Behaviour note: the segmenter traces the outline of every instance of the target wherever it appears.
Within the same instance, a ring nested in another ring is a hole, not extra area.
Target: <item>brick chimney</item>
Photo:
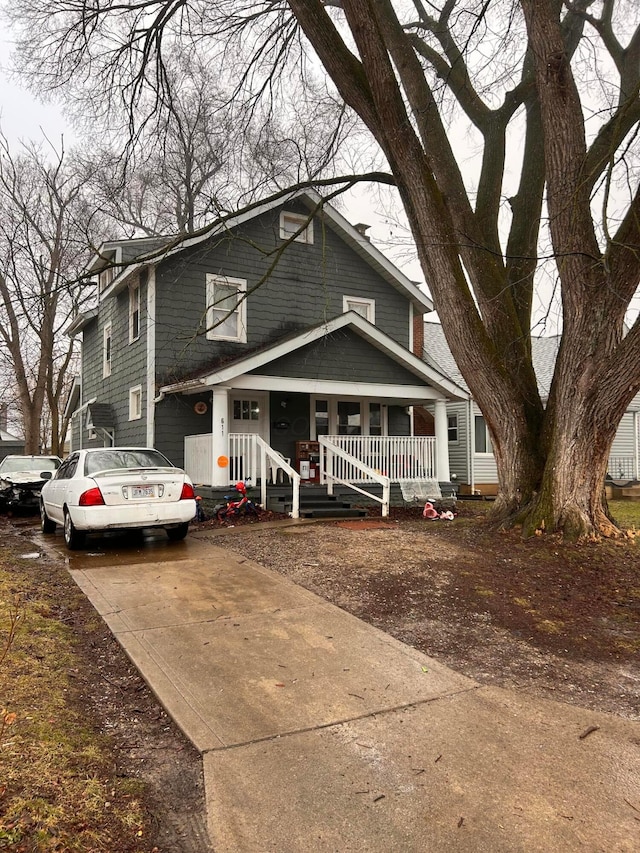
[[[424,317],[422,313],[415,313],[413,319],[413,354],[421,359],[423,358],[424,344]]]

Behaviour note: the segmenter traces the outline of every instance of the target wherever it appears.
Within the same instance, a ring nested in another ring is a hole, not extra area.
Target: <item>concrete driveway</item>
[[[623,719],[477,684],[260,566],[219,547],[231,540],[199,541],[193,534],[182,544],[159,539],[138,551],[99,550],[71,556],[69,569],[165,707],[203,755],[210,833],[215,853],[306,853],[466,851],[635,851],[640,848],[640,724]]]

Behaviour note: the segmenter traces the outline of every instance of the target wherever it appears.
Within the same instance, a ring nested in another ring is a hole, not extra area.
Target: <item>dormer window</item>
[[[313,243],[313,222],[309,216],[292,212],[282,211],[280,215],[280,238],[284,240],[292,239],[296,242],[311,244]]]

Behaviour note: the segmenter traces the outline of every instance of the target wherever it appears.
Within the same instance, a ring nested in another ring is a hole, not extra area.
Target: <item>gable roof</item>
[[[157,238],[153,246],[135,254],[131,253],[130,248],[133,243],[140,247],[153,242],[147,239],[123,241],[112,241],[102,244],[89,266],[89,271],[96,271],[105,266],[105,255],[122,248],[123,262],[128,258],[132,263],[123,269],[103,292],[103,297],[113,296],[122,290],[133,273],[146,264],[156,263],[206,241],[217,235],[226,233],[242,224],[294,201],[300,201],[313,213],[323,217],[326,225],[330,228],[385,280],[393,287],[409,299],[419,312],[426,313],[433,311],[432,300],[359,231],[331,205],[313,190],[284,192],[263,202],[252,205],[239,213],[221,218],[192,235]]]
[[[164,386],[159,390],[164,393],[193,392],[208,387],[229,382],[236,378],[252,371],[258,371],[263,366],[327,336],[340,329],[349,328],[368,342],[414,375],[422,382],[435,389],[447,398],[462,400],[468,398],[468,392],[445,375],[410,352],[354,311],[348,311],[328,321],[285,337],[276,342],[201,373],[197,376]]]

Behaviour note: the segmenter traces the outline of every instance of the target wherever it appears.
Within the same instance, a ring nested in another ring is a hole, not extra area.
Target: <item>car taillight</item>
[[[82,493],[79,499],[79,506],[93,506],[104,505],[104,500],[101,491],[97,486]]]
[[[193,486],[189,483],[185,482],[183,485],[180,500],[195,499],[195,492]]]

